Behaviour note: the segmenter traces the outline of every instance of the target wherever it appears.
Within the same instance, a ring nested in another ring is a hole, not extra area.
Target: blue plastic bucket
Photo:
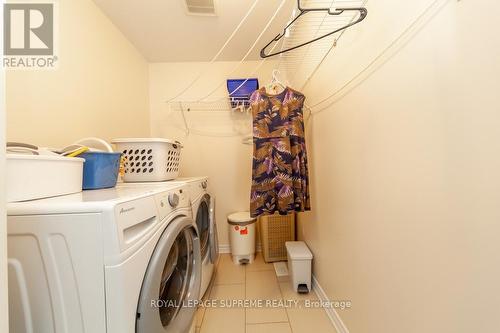
[[[116,186],[117,179],[119,171],[121,153],[107,152],[87,152],[77,156],[85,159],[83,170],[83,190],[95,189],[110,188]]]

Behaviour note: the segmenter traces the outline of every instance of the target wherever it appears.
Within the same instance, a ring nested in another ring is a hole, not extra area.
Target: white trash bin
[[[285,245],[287,250],[288,264],[289,275],[291,278],[292,286],[295,292],[302,293],[308,293],[311,289],[311,264],[313,256],[306,244],[302,241],[295,241],[291,242],[286,242]]]
[[[239,213],[230,214],[228,217],[229,232],[231,251],[233,262],[236,264],[247,264],[253,262],[255,253],[255,232],[256,218],[250,217],[250,212],[237,212]]]

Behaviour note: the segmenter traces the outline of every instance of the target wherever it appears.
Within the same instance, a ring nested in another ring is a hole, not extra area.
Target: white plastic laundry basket
[[[14,154],[8,153],[6,160],[6,186],[7,202],[15,202],[39,199],[81,192],[82,190],[82,183],[84,159],[59,156]]]
[[[160,138],[122,138],[111,140],[116,146],[116,151],[121,152],[125,160],[124,165],[124,172],[123,181],[128,182],[166,181],[177,178],[179,173],[180,157],[182,145],[177,141]]]

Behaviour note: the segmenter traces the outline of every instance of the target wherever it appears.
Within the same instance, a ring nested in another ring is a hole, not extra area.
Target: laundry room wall
[[[11,71],[7,73],[7,136],[10,141],[30,142],[42,146],[64,146],[82,137],[95,136],[107,139],[123,136],[148,136],[150,132],[148,92],[148,64],[143,57],[91,0],[58,1],[59,15],[59,67],[55,70],[39,71],[41,70]]]
[[[5,130],[6,126],[5,121],[5,71],[0,67],[0,147],[3,147],[0,150],[0,332],[8,332],[8,302],[7,259],[7,232],[6,211],[5,207],[6,203],[5,174],[5,165],[6,153],[4,148],[5,146]],[[0,54],[3,54],[3,25],[0,25]],[[3,17],[3,6],[0,6],[0,17]]]
[[[332,300],[352,300],[352,309],[337,311],[350,332],[438,332],[442,333],[493,332],[498,331],[500,266],[491,260],[500,254],[500,172],[500,115],[498,91],[500,41],[496,25],[500,3],[484,0],[440,1],[392,47],[383,52],[423,11],[432,1],[377,0],[368,2],[369,15],[366,21],[347,31],[304,91],[311,106],[336,91],[340,92],[318,107],[308,126],[312,192],[312,212],[300,215],[299,233],[314,252],[314,273],[320,284]]]
[[[219,90],[207,99],[207,101],[217,100],[227,95],[225,79],[232,78],[258,77],[261,84],[266,84],[271,78],[272,70],[276,64],[272,61],[264,63],[256,74],[250,75],[260,63],[253,61],[247,61],[234,70],[239,62],[217,62],[212,64],[196,62],[176,63],[154,63],[150,65],[150,84],[151,130],[154,137],[174,138],[182,142],[184,147],[181,158],[181,176],[210,176],[211,191],[216,195],[216,211],[220,246],[227,249],[229,244],[226,217],[229,213],[248,210],[251,180],[252,146],[242,144],[242,137],[251,134],[251,115],[246,113],[232,112],[220,102],[216,103],[183,103],[186,108],[191,107],[192,111],[185,111],[186,119],[190,132],[186,133],[182,114],[177,106],[171,106],[165,102],[174,97],[186,87],[202,72],[203,76],[182,96],[177,97],[176,100],[196,100],[204,97],[221,84],[224,83]]]

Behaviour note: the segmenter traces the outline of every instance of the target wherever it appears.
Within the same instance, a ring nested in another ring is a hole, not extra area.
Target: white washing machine
[[[8,204],[8,248],[10,332],[14,332],[117,333],[188,333],[192,325],[200,290],[201,272],[200,241],[193,224],[187,190],[178,185],[165,188],[119,188],[93,191],[47,199]]]
[[[178,178],[174,180],[162,182],[138,183],[120,183],[118,187],[132,188],[143,187],[161,188],[167,186],[172,186],[172,184],[186,185],[190,197],[192,210],[192,215],[199,234],[200,240],[202,267],[202,280],[201,285],[200,298],[204,295],[209,285],[213,275],[216,262],[219,254],[217,232],[217,226],[215,216],[215,197],[210,194],[208,177],[192,177],[188,178]]]

